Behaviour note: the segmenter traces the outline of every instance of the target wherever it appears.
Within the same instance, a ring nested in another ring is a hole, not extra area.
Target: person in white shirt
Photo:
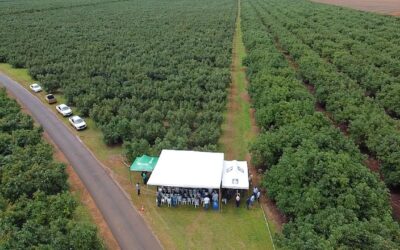
[[[258,190],[259,189],[255,186],[253,189],[253,195],[256,196],[257,196]]]
[[[255,195],[252,195],[250,198],[250,205],[253,206],[255,199]]]
[[[236,199],[236,207],[238,208],[240,204],[240,196],[239,192],[236,196],[235,201]]]
[[[205,209],[208,209],[210,203],[210,199],[207,195],[204,199],[204,205]]]
[[[217,202],[218,200],[218,195],[215,191],[212,196],[212,198],[213,202]]]
[[[140,196],[140,185],[138,181],[136,185],[137,195]]]

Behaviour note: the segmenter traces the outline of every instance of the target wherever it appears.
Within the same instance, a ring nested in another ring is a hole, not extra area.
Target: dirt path
[[[312,1],[321,3],[330,4],[334,5],[347,7],[359,10],[366,11],[374,12],[392,15],[396,16],[400,15],[400,0],[312,0]]]
[[[238,1],[238,13],[236,21],[236,27],[233,42],[231,74],[232,82],[229,89],[229,94],[228,98],[227,111],[222,129],[222,135],[220,141],[220,145],[222,146],[226,159],[235,159],[246,160],[249,165],[249,170],[253,177],[253,184],[259,186],[261,182],[261,176],[251,163],[251,156],[249,152],[249,145],[259,132],[255,119],[255,111],[251,106],[251,99],[247,90],[249,83],[246,77],[246,68],[242,65],[242,61],[246,54],[244,45],[242,40],[242,36],[240,20],[240,1]],[[262,207],[269,220],[279,232],[282,230],[282,224],[288,221],[276,206],[274,202],[268,199],[264,194],[262,200]]]

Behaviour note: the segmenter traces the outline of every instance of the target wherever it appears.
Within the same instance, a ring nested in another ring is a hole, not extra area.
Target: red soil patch
[[[390,197],[392,208],[394,218],[399,221],[400,219],[400,192],[396,192],[392,191],[391,190]]]
[[[276,47],[278,50],[278,51],[282,53],[289,64],[289,65],[297,71],[299,69],[299,65],[295,62],[291,55],[285,50],[283,48],[280,42],[278,37],[275,37],[275,41]]]
[[[372,171],[379,174],[380,167],[380,163],[374,158],[370,156],[369,156],[367,160],[366,159],[365,163],[371,171]]]
[[[315,110],[318,112],[322,112],[322,113],[326,112],[326,111],[322,105],[318,102],[316,102],[315,105]]]
[[[310,93],[314,95],[315,93],[315,86],[308,83],[304,83],[304,84]]]
[[[282,226],[283,224],[288,222],[288,218],[278,209],[275,202],[268,198],[264,191],[264,194],[262,198],[261,199],[261,205],[269,218],[273,218],[275,222],[279,223],[275,225],[277,226],[277,230],[282,231]]]
[[[268,218],[272,221],[278,231],[282,231],[282,228],[283,224],[288,222],[288,220],[285,215],[281,212],[274,201],[269,198],[267,194],[267,190],[266,190],[262,188],[261,190],[263,195],[261,197],[261,203],[260,203],[267,217]],[[252,185],[260,187],[261,181],[263,174],[264,173],[259,172],[258,173],[256,169],[251,163],[251,155],[247,153],[246,160],[249,165],[249,170],[251,175],[253,176],[252,181]]]
[[[394,189],[390,190],[390,201],[392,209],[393,216],[396,220],[400,220],[400,190],[392,190]],[[369,155],[368,159],[365,162],[365,163],[371,171],[375,172],[375,173],[379,174],[381,180],[383,180],[383,176],[380,173],[380,164],[378,160],[373,157]]]
[[[315,110],[322,113],[330,120],[333,125],[337,128],[347,137],[349,136],[348,129],[348,125],[346,124],[337,124],[334,120],[331,113],[327,111],[323,105],[320,102],[316,101],[315,106]],[[297,71],[299,67],[298,65],[288,52],[283,49],[281,44],[278,38],[275,38],[276,46],[276,47],[284,56],[288,62],[291,67]],[[316,89],[315,91],[315,86],[307,80],[303,81],[303,83],[304,87],[306,87],[310,94],[314,95],[315,96]]]
[[[255,112],[256,112],[254,108],[252,108],[252,105],[250,105],[250,111],[249,109],[250,114],[251,128],[252,133],[257,135],[258,134],[260,133],[260,130],[258,126],[257,125],[255,117]],[[246,94],[244,97],[245,101],[250,104],[251,104],[251,99],[250,96],[246,90]],[[249,87],[249,81],[247,77],[245,79],[245,84],[247,90]],[[244,71],[247,69],[244,67],[241,69]]]
[[[337,125],[335,124],[336,127],[339,128],[342,133],[347,137],[349,136],[348,127],[348,125],[346,124],[340,123],[342,124]]]
[[[256,112],[254,108],[250,108],[250,112],[249,110],[250,114],[251,122],[251,127],[252,131],[256,134],[259,134],[260,132],[260,130],[256,124],[255,116],[255,112]]]
[[[394,189],[390,190],[390,201],[392,209],[393,216],[396,220],[400,220],[400,190],[392,190]],[[366,159],[365,163],[371,171],[376,173],[379,174],[381,180],[385,179],[384,178],[380,173],[380,164],[378,160],[373,157],[369,155],[367,161]]]
[[[313,0],[311,1],[322,3],[330,4],[334,5],[347,7],[359,10],[366,11],[374,12],[398,16],[400,15],[400,0]]]
[[[232,145],[233,143],[235,130],[234,129],[234,117],[236,112],[238,112],[239,108],[239,107],[235,99],[237,95],[238,91],[237,84],[233,81],[230,85],[228,99],[227,112],[226,123],[226,127],[223,128],[222,136],[221,140],[222,144],[227,145]],[[235,152],[234,152],[232,147],[226,147],[224,151],[227,160],[228,159],[234,159],[235,155]],[[231,68],[232,74],[237,70],[234,66],[237,63],[234,61]],[[234,60],[237,60],[234,51],[233,56]],[[235,77],[232,77],[232,80],[234,81]]]
[[[273,223],[278,231],[282,231],[283,224],[288,222],[288,220],[284,214],[277,207],[275,202],[270,199],[267,195],[266,190],[262,190],[263,195],[262,195],[260,204],[266,215]],[[249,169],[250,173],[253,177],[252,181],[253,185],[260,187],[261,181],[263,174],[257,171],[255,167],[251,163],[251,155],[249,152],[246,156],[246,160],[249,165]],[[260,133],[260,130],[256,123],[255,115],[255,111],[254,107],[249,109],[250,114],[251,128],[252,133],[256,135]],[[251,99],[247,91],[242,97],[247,103],[251,104]],[[249,86],[249,81],[247,77],[245,79],[245,85],[247,89]],[[245,71],[247,69],[244,67],[242,67],[241,71]]]

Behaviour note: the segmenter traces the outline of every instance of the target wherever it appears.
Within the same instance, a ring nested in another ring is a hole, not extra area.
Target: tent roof
[[[212,188],[219,189],[220,187],[222,175],[224,158],[224,154],[222,153],[199,152],[195,151],[167,150],[163,150],[160,156],[157,164],[147,184],[149,185],[166,186],[176,187],[199,188]]]
[[[146,171],[148,172],[153,171],[153,170],[157,163],[158,159],[158,157],[152,157],[145,155],[144,155],[140,157],[137,157],[130,167],[130,171]]]
[[[235,161],[224,161],[224,167],[222,177],[222,187],[224,188],[235,189],[249,189],[248,169],[247,162],[245,161],[239,161],[233,160]]]

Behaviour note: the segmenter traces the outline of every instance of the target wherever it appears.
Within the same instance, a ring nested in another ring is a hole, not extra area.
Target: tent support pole
[[[221,188],[220,186],[219,193],[219,209],[221,213],[222,210],[221,196]]]

